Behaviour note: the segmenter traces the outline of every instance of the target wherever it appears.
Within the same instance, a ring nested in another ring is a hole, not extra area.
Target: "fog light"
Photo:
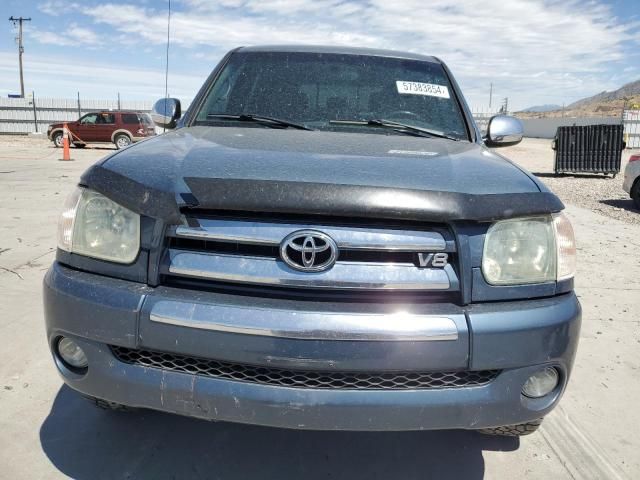
[[[558,371],[552,367],[546,367],[545,369],[537,372],[530,377],[525,383],[521,392],[527,397],[536,398],[542,397],[548,394],[554,390],[558,384],[559,378]]]
[[[57,347],[58,352],[62,360],[70,366],[77,369],[84,369],[89,365],[84,351],[72,340],[63,336],[58,342]]]

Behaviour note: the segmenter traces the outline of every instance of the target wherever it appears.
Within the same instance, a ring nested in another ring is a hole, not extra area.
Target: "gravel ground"
[[[504,155],[536,175],[566,204],[572,204],[627,223],[640,224],[640,212],[635,207],[629,196],[622,188],[625,166],[631,154],[638,153],[638,150],[624,150],[622,157],[621,173],[614,178],[593,174],[556,176],[553,172],[554,158],[554,152],[551,148],[551,140],[543,139],[525,139],[518,146],[498,149],[498,153]]]

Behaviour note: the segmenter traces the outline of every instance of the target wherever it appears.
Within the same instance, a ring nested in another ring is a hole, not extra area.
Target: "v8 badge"
[[[419,268],[444,268],[448,263],[448,253],[418,253],[418,264]]]

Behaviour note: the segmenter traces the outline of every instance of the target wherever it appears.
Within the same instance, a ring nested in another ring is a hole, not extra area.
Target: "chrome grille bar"
[[[337,262],[331,269],[320,272],[301,272],[291,269],[282,261],[267,257],[257,257],[202,253],[170,249],[168,273],[179,276],[195,278],[203,278],[217,281],[299,288],[363,289],[372,290],[446,290],[453,286],[457,289],[457,279],[451,265],[441,269],[418,268],[411,264],[349,262]]]
[[[343,341],[453,341],[458,339],[458,332],[456,324],[451,318],[427,315],[419,315],[401,311],[389,314],[315,312],[243,307],[232,305],[212,305],[178,301],[159,301],[153,305],[149,318],[153,322],[206,330],[283,338]]]
[[[394,252],[427,252],[444,251],[446,247],[446,241],[440,233],[429,231],[409,231],[384,229],[332,226],[317,226],[306,224],[295,224],[241,221],[221,219],[198,219],[199,227],[178,226],[175,231],[176,237],[194,238],[221,242],[260,245],[277,246],[288,235],[296,230],[317,229],[333,238],[339,248],[357,250],[378,250]]]

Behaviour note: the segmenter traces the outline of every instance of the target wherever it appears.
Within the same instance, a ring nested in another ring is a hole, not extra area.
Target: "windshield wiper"
[[[229,114],[207,114],[208,119],[236,120],[241,121],[262,123],[269,125],[278,125],[284,127],[289,127],[302,130],[313,130],[313,129],[301,124],[273,117],[254,114],[241,114],[237,115]]]
[[[460,139],[446,134],[443,132],[424,128],[402,123],[384,119],[369,119],[360,121],[354,120],[330,120],[329,124],[358,125],[391,128],[398,132],[416,136],[444,138],[454,141],[459,141]]]

